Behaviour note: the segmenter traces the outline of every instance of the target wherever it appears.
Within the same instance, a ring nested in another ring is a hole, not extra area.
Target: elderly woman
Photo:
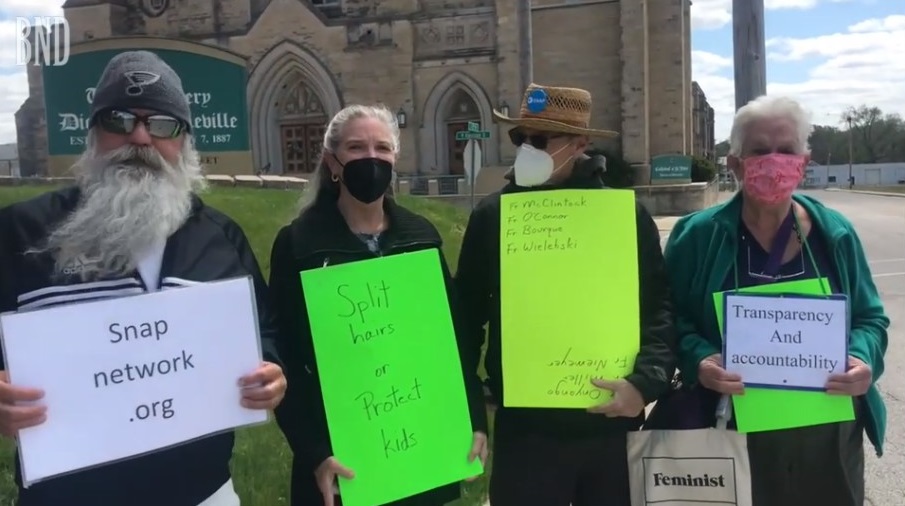
[[[292,506],[339,505],[335,477],[354,479],[354,470],[346,468],[332,453],[308,316],[299,280],[299,272],[321,267],[428,249],[441,249],[440,234],[428,220],[398,205],[389,194],[393,171],[399,150],[399,130],[393,113],[385,108],[353,105],[342,110],[332,118],[325,133],[323,153],[311,186],[311,198],[298,217],[279,231],[272,248],[270,282],[271,297],[279,328],[279,340],[289,385],[283,405],[275,412],[277,421],[294,453],[291,489]],[[486,460],[487,424],[481,381],[477,374],[478,357],[463,351],[461,358],[474,435],[472,448],[462,448],[462,458]],[[393,503],[397,505],[439,506],[459,498],[460,486],[455,483]],[[454,285],[441,250],[440,257],[447,288]],[[453,309],[453,319],[458,320],[454,294],[448,293]],[[460,351],[472,348],[460,344]]]
[[[855,421],[748,433],[754,506],[807,506],[812,505],[861,506],[865,501],[863,439],[864,430],[880,456],[885,428],[885,406],[875,383],[883,371],[889,324],[858,237],[850,221],[811,197],[792,193],[803,177],[809,158],[807,141],[811,127],[803,107],[789,98],[762,96],[738,110],[732,127],[728,164],[742,183],[741,190],[729,201],[679,219],[666,246],[666,257],[672,282],[680,340],[680,370],[683,384],[699,387],[712,394],[744,395],[743,378],[724,369],[721,334],[714,305],[714,293],[768,283],[829,278],[828,292],[849,297],[850,327],[846,372],[829,377],[825,394],[850,396],[854,405]]]

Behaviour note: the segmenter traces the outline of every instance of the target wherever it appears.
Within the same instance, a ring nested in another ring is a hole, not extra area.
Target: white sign
[[[71,32],[67,19],[62,16],[38,16],[34,17],[16,17],[16,63],[23,66],[30,64],[37,66],[61,66],[66,64],[70,58],[71,40]]]
[[[482,168],[482,153],[480,144],[476,139],[471,139],[467,141],[463,154],[464,170],[470,184],[476,180]]]
[[[783,388],[823,390],[830,374],[845,372],[847,364],[847,299],[838,297],[829,298],[727,294],[725,302],[725,370],[739,374],[746,385]]]
[[[257,368],[262,360],[252,279],[246,277],[145,294],[3,315],[0,322],[5,358],[11,384],[44,389],[47,420],[43,424],[19,431],[19,445],[25,485],[51,477],[143,454],[234,428],[267,421],[267,410],[250,410],[240,406],[239,378]]]

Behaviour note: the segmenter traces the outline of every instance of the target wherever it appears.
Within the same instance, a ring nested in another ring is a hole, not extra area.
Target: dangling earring
[[[339,177],[337,174],[333,173],[331,175],[331,180],[335,183],[339,181]]]

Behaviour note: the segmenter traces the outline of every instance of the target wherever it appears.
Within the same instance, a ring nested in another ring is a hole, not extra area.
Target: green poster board
[[[356,474],[352,480],[340,479],[339,486],[344,506],[371,506],[387,503],[482,473],[481,461],[467,462],[473,436],[457,344],[438,252],[433,249],[303,271],[301,276],[334,456]]]
[[[778,430],[854,420],[854,405],[851,397],[825,394],[824,392],[746,387],[744,395],[732,397],[738,431],[744,433]],[[739,293],[747,293],[820,295],[826,293],[825,287],[830,286],[827,278],[779,282],[739,289]],[[716,292],[714,296],[714,305],[721,334],[723,331],[724,292]]]

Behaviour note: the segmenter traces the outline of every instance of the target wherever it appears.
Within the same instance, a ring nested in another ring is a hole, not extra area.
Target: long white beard
[[[42,251],[50,251],[54,258],[57,272],[66,272],[72,266],[77,266],[82,280],[121,276],[132,272],[136,267],[135,256],[164,241],[183,224],[191,212],[191,193],[205,185],[197,154],[186,139],[186,147],[176,167],[170,164],[152,147],[127,146],[98,156],[90,148],[77,163],[78,183],[82,191],[81,200],[76,210],[51,233]]]

